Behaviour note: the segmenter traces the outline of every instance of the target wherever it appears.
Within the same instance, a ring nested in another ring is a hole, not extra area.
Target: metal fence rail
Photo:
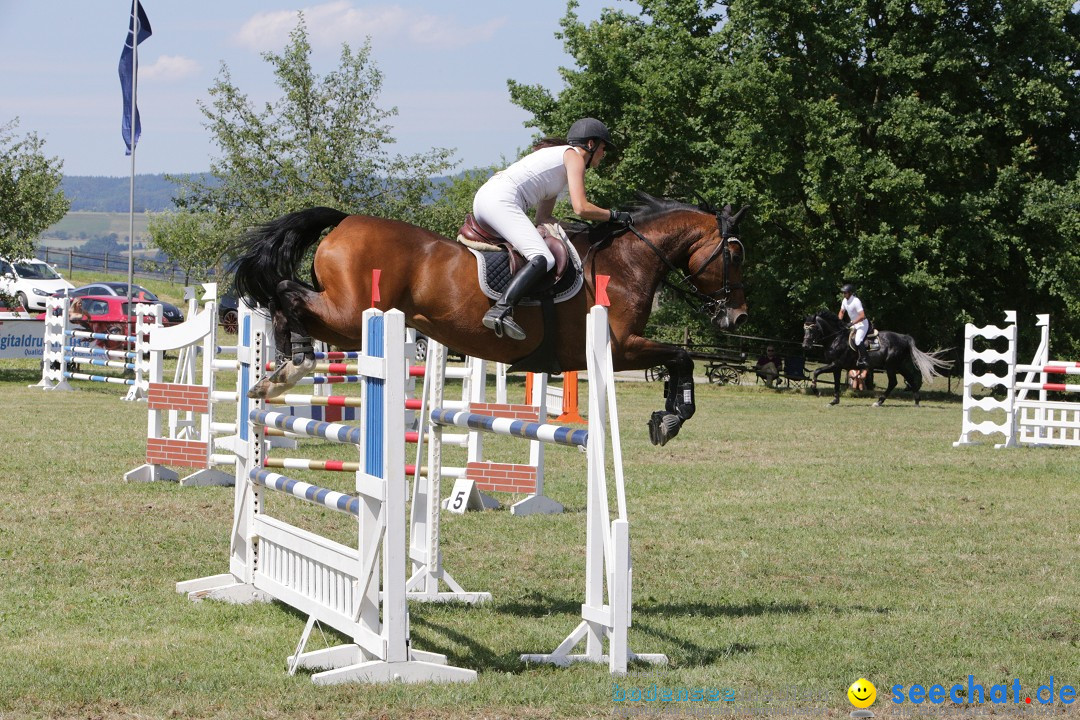
[[[66,271],[69,277],[75,270],[108,273],[126,273],[128,269],[128,256],[127,252],[109,253],[94,253],[71,249],[62,249],[43,246],[36,249],[35,256]],[[166,260],[153,260],[136,256],[133,265],[133,274],[138,277],[161,279],[171,282],[185,281],[184,272],[179,266]]]

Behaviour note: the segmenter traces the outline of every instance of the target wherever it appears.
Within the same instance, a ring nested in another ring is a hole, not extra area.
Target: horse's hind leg
[[[888,384],[886,389],[883,394],[874,404],[875,407],[879,407],[883,405],[897,385],[896,372],[891,370],[887,370]]]
[[[920,393],[923,380],[921,372],[912,364],[908,371],[904,373],[905,380],[908,387],[912,392],[914,397],[914,406],[920,407],[921,393]]]
[[[298,312],[317,293],[296,282],[287,279],[278,285],[278,306],[273,309],[274,334],[277,351],[277,367],[273,374],[263,379],[249,391],[248,396],[255,399],[270,399],[280,396],[296,385],[298,381],[311,372],[316,364],[312,340],[305,329]]]

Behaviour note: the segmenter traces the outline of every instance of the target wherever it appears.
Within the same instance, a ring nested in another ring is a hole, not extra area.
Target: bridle
[[[818,329],[821,334],[819,338],[810,345],[817,344],[823,347],[825,346],[824,342],[843,333],[848,332],[848,328],[843,327],[833,332],[826,334],[820,327],[819,316],[815,315],[812,322],[804,322],[804,337],[812,329]]]
[[[720,239],[708,257],[697,270],[691,273],[685,273],[672,263],[662,251],[631,224],[626,226],[626,230],[630,231],[653,251],[671,273],[677,274],[681,283],[689,286],[689,290],[667,280],[666,275],[662,283],[675,292],[693,307],[696,301],[700,304],[697,309],[715,323],[727,313],[731,293],[744,287],[743,283],[732,283],[731,278],[731,266],[733,261],[731,246],[736,243],[745,259],[745,248],[742,242],[732,234],[726,231],[724,220],[720,213],[716,213],[717,226],[720,230]],[[722,258],[723,266],[723,283],[720,288],[710,293],[704,293],[691,282],[704,272],[718,257]]]

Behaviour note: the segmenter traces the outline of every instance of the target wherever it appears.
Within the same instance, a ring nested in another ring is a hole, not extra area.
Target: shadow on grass
[[[6,368],[0,368],[0,383],[18,383],[33,384],[41,380],[42,375],[42,371],[38,369]]]
[[[634,617],[676,617],[731,618],[751,617],[775,614],[788,615],[820,611],[820,608],[800,603],[780,603],[758,602],[741,605],[727,605],[707,602],[665,603],[634,603]],[[517,601],[493,604],[492,608],[496,613],[536,618],[560,614],[580,614],[581,598],[555,599],[535,592],[528,597]]]
[[[468,648],[467,652],[456,651],[453,647],[435,644],[429,635],[422,640],[423,649],[445,655],[449,664],[488,672],[495,671],[508,674],[520,674],[530,671],[530,666],[520,660],[521,654],[549,651],[555,647],[543,649],[522,647],[508,652],[496,653],[491,648],[476,641],[473,637],[426,618],[421,620],[414,613],[411,617],[413,627],[431,631],[462,647]],[[640,621],[636,621],[634,627],[637,631],[659,639],[669,646],[678,648],[678,656],[671,658],[674,664],[691,667],[710,665],[733,656],[753,652],[757,646],[740,643],[733,643],[719,647],[706,647],[658,629]],[[574,626],[568,623],[566,629],[568,633]],[[584,650],[584,641],[577,651]],[[639,663],[643,667],[652,667],[645,663]]]
[[[461,652],[452,647],[435,644],[431,635],[423,639],[422,644],[425,651],[434,652],[447,656],[447,664],[478,670],[517,674],[523,672],[527,669],[520,659],[520,652],[516,651],[497,653],[471,636],[428,618],[423,618],[414,613],[410,613],[410,623],[413,628],[422,628],[432,634],[437,634],[462,647],[468,648],[467,652]]]
[[[815,613],[888,613],[890,608],[855,605],[849,607],[813,605],[798,603],[753,602],[741,605],[694,602],[654,603],[635,606],[633,628],[636,633],[655,638],[667,647],[673,667],[706,667],[736,656],[756,652],[758,645],[738,642],[711,646],[671,632],[663,627],[663,621],[674,618],[736,618]],[[488,672],[493,671],[517,675],[531,670],[520,658],[522,653],[537,652],[538,648],[522,648],[498,652],[476,638],[413,608],[410,617],[414,639],[423,650],[446,655],[448,664]],[[580,619],[581,599],[553,599],[545,594],[536,593],[520,601],[487,604],[482,610],[507,616],[537,619],[565,615],[567,633]],[[345,635],[327,626],[322,626],[321,641],[311,645],[333,645],[352,642]],[[299,620],[307,619],[303,613],[288,605],[274,603]],[[457,606],[464,612],[474,612],[467,604],[439,604],[438,610]],[[640,651],[656,652],[660,649],[643,642]]]

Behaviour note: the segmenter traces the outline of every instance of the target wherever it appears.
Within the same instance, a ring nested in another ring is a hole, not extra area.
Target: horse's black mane
[[[674,199],[657,197],[639,191],[635,193],[635,200],[629,204],[620,206],[616,209],[630,212],[634,219],[635,223],[645,223],[668,213],[678,211],[689,211],[703,213],[714,214],[715,210],[709,207],[694,205]],[[620,231],[625,229],[624,225],[620,223],[609,221],[593,224],[589,224],[577,221],[563,221],[564,228],[570,233],[580,232],[589,229],[592,235],[609,235],[614,231]]]
[[[839,326],[843,323],[835,313],[827,309],[822,309],[811,315],[806,317],[806,322],[814,322],[818,317],[824,320],[830,325],[835,327]]]
[[[642,192],[638,192],[634,203],[624,209],[631,213],[636,222],[646,222],[671,212],[678,211],[684,211],[703,212],[713,214],[713,210],[672,199],[655,197]]]

